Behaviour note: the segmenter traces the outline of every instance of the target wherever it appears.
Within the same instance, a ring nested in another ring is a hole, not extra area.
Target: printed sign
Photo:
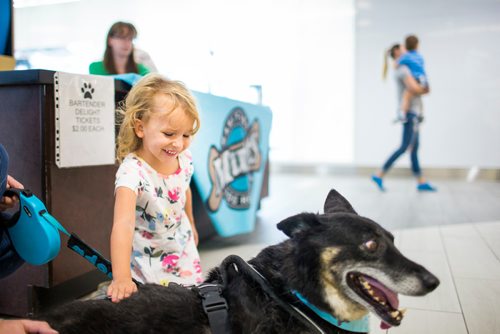
[[[55,72],[54,78],[56,121],[56,164],[59,168],[114,164],[115,160],[115,118],[114,89],[114,79],[110,77],[72,74],[60,72]]]
[[[193,142],[191,149],[195,167],[193,179],[205,205],[209,216],[218,234],[225,237],[252,231],[255,223],[269,147],[269,137],[271,126],[272,114],[269,108],[202,93],[194,92],[200,109],[201,127]]]

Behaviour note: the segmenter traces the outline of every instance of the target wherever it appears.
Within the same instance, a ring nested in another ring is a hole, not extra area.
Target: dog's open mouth
[[[402,319],[404,315],[405,310],[398,310],[399,302],[397,294],[372,277],[356,272],[350,272],[347,276],[347,282],[350,288],[365,301],[372,306],[375,311],[382,320],[381,328],[386,328],[400,325]]]

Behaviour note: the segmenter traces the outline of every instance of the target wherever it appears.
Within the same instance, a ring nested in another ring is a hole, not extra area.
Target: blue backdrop
[[[195,171],[193,178],[209,216],[218,234],[225,237],[253,231],[263,182],[265,166],[267,162],[269,149],[269,138],[272,120],[272,114],[270,109],[264,106],[251,104],[203,93],[193,92],[197,100],[200,111],[201,127],[193,142],[191,149],[193,156]]]

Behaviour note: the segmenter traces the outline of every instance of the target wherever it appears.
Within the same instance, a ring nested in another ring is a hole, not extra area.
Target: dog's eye
[[[378,247],[378,243],[374,240],[370,240],[366,242],[365,241],[364,245],[367,250],[371,252],[372,252],[376,251]]]

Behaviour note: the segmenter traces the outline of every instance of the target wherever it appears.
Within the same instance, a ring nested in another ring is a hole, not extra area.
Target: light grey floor
[[[436,291],[425,297],[400,297],[401,306],[409,309],[400,327],[384,331],[378,329],[378,320],[372,317],[372,333],[470,333],[479,334],[500,333],[500,182],[479,181],[470,183],[463,180],[435,180],[434,184],[440,189],[437,193],[417,193],[413,179],[406,178],[387,178],[386,183],[387,193],[380,193],[367,177],[293,174],[281,174],[271,173],[270,196],[263,200],[254,232],[230,238],[214,238],[199,245],[204,270],[217,265],[229,254],[237,254],[246,259],[253,257],[265,246],[279,242],[285,238],[275,227],[276,223],[289,216],[304,211],[321,213],[325,196],[331,188],[335,188],[348,199],[359,214],[370,218],[395,233],[397,245],[406,256],[424,265],[441,279],[441,284]]]

